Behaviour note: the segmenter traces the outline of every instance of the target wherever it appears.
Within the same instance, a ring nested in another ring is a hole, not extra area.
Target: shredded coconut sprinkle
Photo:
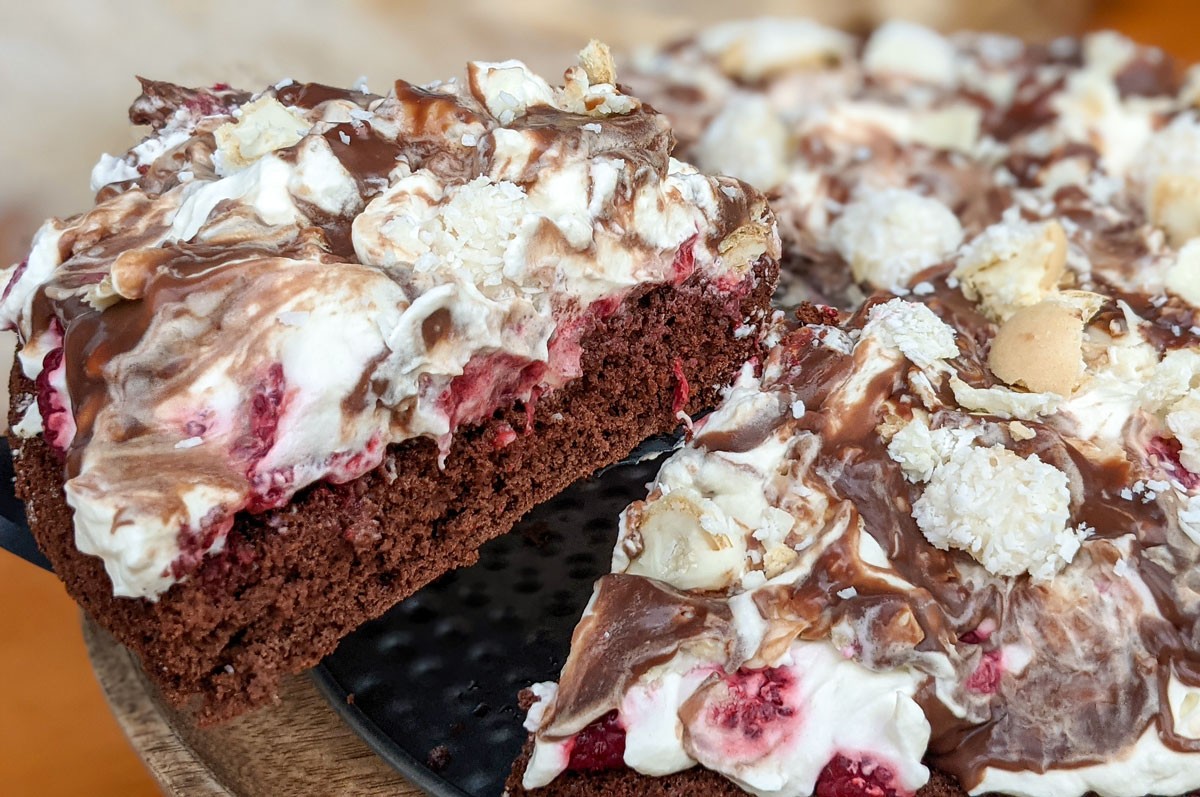
[[[897,298],[872,308],[869,313],[868,322],[863,329],[863,338],[874,335],[885,345],[897,349],[918,367],[926,368],[943,359],[953,358],[959,354],[955,339],[955,331],[934,314],[926,305],[913,303]]]
[[[1036,581],[1047,582],[1073,560],[1087,532],[1068,528],[1070,495],[1065,474],[1032,454],[1024,459],[1000,445],[989,447],[966,447],[954,452],[948,461],[936,468],[923,495],[914,503],[912,515],[930,543],[943,550],[954,548],[968,552],[993,574],[1011,576],[1027,573]]]

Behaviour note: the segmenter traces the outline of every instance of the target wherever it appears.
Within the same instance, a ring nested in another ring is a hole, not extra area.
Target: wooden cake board
[[[82,621],[84,641],[96,676],[115,717],[135,749],[166,794],[195,797],[300,797],[352,795],[402,797],[420,797],[424,794],[383,761],[335,714],[307,675],[285,678],[280,690],[280,702],[214,728],[198,728],[192,719],[166,705],[146,678],[135,656],[85,616]]]

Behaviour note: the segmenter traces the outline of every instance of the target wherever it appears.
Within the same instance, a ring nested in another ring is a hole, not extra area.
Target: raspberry
[[[618,295],[602,298],[595,301],[588,307],[586,312],[581,320],[585,323],[588,316],[601,320],[605,319],[615,314],[623,301],[623,297]]]
[[[694,236],[681,244],[672,264],[673,284],[677,286],[687,280],[694,271],[694,247],[698,236]]]
[[[219,115],[227,112],[230,105],[236,104],[212,92],[224,92],[229,89],[218,89],[214,86],[213,90],[199,89],[188,91],[182,98],[182,106],[193,115],[199,117]]]
[[[624,292],[594,301],[584,309],[570,307],[555,313],[556,328],[548,343],[548,359],[544,372],[558,376],[578,376],[582,374],[581,364],[582,356],[581,340],[587,333],[595,328],[598,322],[614,315],[620,308],[625,298]]]
[[[891,769],[870,759],[853,760],[839,753],[825,767],[818,778],[814,792],[814,797],[908,797],[911,793],[900,788],[895,782],[895,775]]]
[[[204,561],[207,554],[219,540],[225,538],[233,524],[233,515],[215,507],[202,519],[199,528],[193,528],[189,525],[184,525],[176,536],[180,550],[179,554],[169,567],[172,578],[179,579],[196,571]]]
[[[977,668],[968,678],[965,685],[968,691],[980,694],[993,694],[998,690],[1003,672],[1001,661],[1001,653],[998,649],[985,652],[982,657]]]
[[[619,720],[618,714],[615,710],[594,721],[577,734],[573,741],[567,769],[575,771],[593,771],[619,769],[625,767],[623,759],[626,738],[624,729]]]
[[[220,589],[223,585],[227,585],[231,573],[247,568],[256,561],[257,555],[253,546],[240,535],[226,535],[224,547],[218,552],[209,554],[199,547],[202,540],[194,536],[188,537],[180,535],[181,555],[172,565],[172,573],[178,578],[187,575],[189,561],[194,570],[191,574],[192,578],[206,585]],[[187,549],[183,547],[185,540],[189,540]],[[212,536],[214,542],[217,535]],[[227,524],[231,528],[232,522]]]
[[[712,706],[708,716],[712,723],[728,730],[739,730],[746,740],[755,741],[762,737],[767,726],[782,718],[792,718],[795,714],[795,708],[786,704],[784,690],[793,683],[790,674],[781,668],[767,668],[759,670],[740,670],[724,679],[730,698]]]
[[[378,466],[382,461],[385,447],[382,437],[375,433],[360,452],[336,452],[327,459],[325,465],[325,476],[331,483],[340,484],[352,481]]]
[[[64,349],[60,346],[47,352],[43,360],[42,369],[35,381],[37,403],[43,426],[43,439],[59,454],[65,454],[75,437],[76,427],[73,415],[67,406],[65,392],[65,366],[63,361]],[[55,320],[54,325],[61,336],[61,328]]]
[[[253,513],[283,505],[290,497],[295,475],[291,467],[260,471],[259,465],[275,444],[280,419],[283,415],[286,398],[285,382],[282,364],[276,363],[271,365],[263,379],[255,386],[249,405],[248,429],[232,447],[232,456],[238,461],[245,463],[245,472],[252,491],[246,508]]]
[[[294,493],[295,483],[295,474],[292,466],[256,472],[252,467],[248,473],[252,493],[247,499],[245,508],[253,514],[284,506]]]
[[[1147,453],[1176,480],[1180,482],[1188,491],[1200,486],[1200,474],[1192,473],[1183,466],[1180,459],[1182,444],[1176,439],[1172,438],[1154,437],[1147,446]]]
[[[756,282],[737,272],[728,272],[719,276],[713,284],[718,294],[725,299],[721,306],[721,312],[730,317],[735,317],[735,324],[741,323],[742,315],[739,304],[744,297],[748,294]]]
[[[252,475],[254,468],[273,446],[285,396],[283,368],[280,363],[271,365],[265,377],[254,389],[249,408],[249,431],[238,440],[234,447],[233,452],[236,457],[248,462],[248,474]]]
[[[740,669],[730,675],[718,669],[715,674],[719,676],[700,689],[692,699],[694,708],[688,710],[692,715],[687,728],[694,752],[693,756],[702,763],[717,760],[733,764],[757,762],[769,756],[800,730],[806,720],[798,704],[798,678],[790,669],[782,668]]]
[[[42,418],[46,441],[57,449],[61,451],[54,441],[51,426],[55,415],[63,411],[58,397],[51,384],[51,376],[53,372],[61,367],[64,355],[64,349],[61,347],[50,350],[43,359],[42,369],[35,380],[38,410]]]
[[[498,354],[473,357],[465,366],[462,374],[454,378],[445,394],[439,400],[439,405],[450,418],[451,427],[488,417],[499,407],[531,396],[534,389],[544,378],[548,370],[546,363],[529,361],[509,354]]]
[[[506,447],[516,440],[518,436],[515,430],[508,424],[503,422],[497,425],[494,441],[492,445],[494,450],[498,451]]]
[[[534,430],[536,409],[537,403],[546,390],[545,386],[539,385],[535,385],[530,392],[529,400],[524,401],[525,419],[525,423],[524,434],[531,434]]]
[[[682,362],[677,358],[673,360],[672,369],[676,382],[673,395],[672,414],[677,415],[685,409],[690,397],[690,387],[683,369]]]

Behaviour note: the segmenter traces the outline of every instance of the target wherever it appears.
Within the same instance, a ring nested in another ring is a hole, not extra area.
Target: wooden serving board
[[[420,797],[425,793],[408,782],[377,755],[334,713],[308,676],[293,676],[282,682],[280,702],[218,727],[199,729],[191,719],[166,705],[146,678],[136,658],[89,619],[83,617],[83,637],[95,673],[114,715],[135,749],[166,794],[193,797],[304,797],[349,795],[403,797]]]

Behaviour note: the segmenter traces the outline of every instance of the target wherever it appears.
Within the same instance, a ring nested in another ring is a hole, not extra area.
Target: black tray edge
[[[398,745],[364,714],[345,699],[349,692],[323,664],[318,664],[309,673],[317,689],[334,711],[372,750],[413,784],[432,797],[474,797],[468,793],[449,783],[432,771],[426,762],[420,761]]]

